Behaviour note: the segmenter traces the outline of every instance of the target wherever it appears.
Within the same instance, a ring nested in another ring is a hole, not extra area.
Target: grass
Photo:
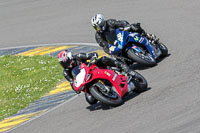
[[[33,102],[38,99],[46,93],[53,89],[59,81],[63,79],[62,70],[62,68],[58,62],[56,57],[48,56],[35,56],[31,57],[21,56],[7,55],[5,56],[1,56],[0,59],[0,120],[11,115],[16,113],[21,109],[27,106],[32,102]]]

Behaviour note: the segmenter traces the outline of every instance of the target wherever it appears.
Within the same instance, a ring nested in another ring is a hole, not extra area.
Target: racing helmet
[[[106,22],[103,15],[101,14],[96,14],[96,15],[92,17],[91,22],[91,23],[95,30],[102,33],[106,28]]]
[[[72,59],[72,53],[67,50],[63,50],[65,51],[61,51],[58,56],[58,60],[60,64],[61,64],[63,68],[69,68],[72,64],[73,60]]]

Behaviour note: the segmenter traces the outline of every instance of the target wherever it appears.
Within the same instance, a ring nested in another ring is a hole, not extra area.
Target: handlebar
[[[90,61],[88,65],[88,67],[89,67],[96,63],[97,61],[97,57],[95,56],[93,56]]]

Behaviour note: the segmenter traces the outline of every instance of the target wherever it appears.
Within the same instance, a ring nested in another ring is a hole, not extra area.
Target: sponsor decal
[[[118,40],[122,42],[123,42],[123,38],[121,33],[118,33],[117,36]]]
[[[138,47],[134,46],[132,47],[135,49]]]
[[[134,46],[131,47],[137,51],[137,52],[141,52],[140,48],[134,45]]]
[[[139,41],[141,44],[143,42],[144,38],[141,37]]]
[[[136,36],[134,37],[135,41],[138,41],[140,39],[138,38],[140,37]]]
[[[132,33],[130,34],[128,35],[132,37],[133,37],[138,33]]]
[[[103,73],[107,74],[110,78],[111,74],[106,71]]]
[[[111,51],[114,51],[116,47],[117,46],[112,46],[108,49]]]
[[[117,76],[116,72],[112,79],[114,82]]]
[[[82,64],[81,67],[82,68],[85,66]]]

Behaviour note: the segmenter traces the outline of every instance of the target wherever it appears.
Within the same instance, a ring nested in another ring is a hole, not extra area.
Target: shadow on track
[[[119,107],[119,106],[115,107],[110,106],[102,103],[100,102],[97,103],[93,105],[89,105],[88,107],[85,107],[91,111],[94,111],[102,109],[102,110],[106,110],[113,109]],[[138,96],[142,93],[131,92],[130,93],[125,95],[123,98],[123,104],[121,105],[120,106],[124,106],[122,105],[126,103],[125,102],[129,101],[130,100],[131,100],[137,96]],[[151,87],[149,87],[145,92],[141,92],[144,93],[148,91],[151,90]]]
[[[147,66],[137,63],[135,63],[129,67],[131,67],[131,69],[136,70],[143,70],[153,68],[148,66]],[[159,58],[155,61],[157,61],[157,63],[159,63],[163,60],[171,55],[171,54],[166,55],[168,56],[161,58]],[[154,65],[153,67],[155,67]]]

